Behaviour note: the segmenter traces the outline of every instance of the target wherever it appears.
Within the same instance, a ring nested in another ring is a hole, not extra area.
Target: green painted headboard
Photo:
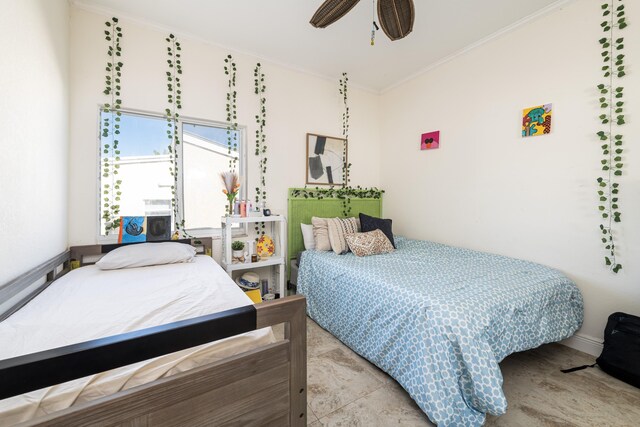
[[[291,260],[295,259],[300,252],[304,250],[304,244],[300,225],[301,223],[310,224],[312,216],[327,218],[343,217],[343,207],[342,200],[337,198],[326,198],[320,199],[301,196],[293,197],[292,192],[297,189],[290,188],[288,192],[288,228],[287,271],[290,271],[289,267]],[[371,216],[382,217],[382,199],[366,198],[350,198],[351,211],[349,216],[353,216],[358,217],[359,213],[364,213]]]

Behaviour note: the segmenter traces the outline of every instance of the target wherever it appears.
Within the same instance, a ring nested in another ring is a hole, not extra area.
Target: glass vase
[[[234,206],[235,196],[228,196],[228,203],[229,201],[228,208],[228,216],[233,216],[234,214]]]

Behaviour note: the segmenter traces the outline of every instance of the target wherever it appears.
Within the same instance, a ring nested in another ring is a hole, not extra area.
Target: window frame
[[[183,218],[185,213],[184,198],[184,162],[183,123],[194,125],[207,126],[226,129],[231,123],[180,115],[178,129],[181,144],[176,149],[179,163],[178,170],[178,211]],[[96,201],[97,242],[112,242],[117,240],[116,234],[102,235],[102,179],[102,128],[101,115],[104,109],[102,105],[98,105],[97,114],[97,137],[96,154],[97,180],[95,193],[98,197]],[[248,165],[247,126],[238,124],[236,130],[239,134],[238,143],[238,173],[241,185],[238,199],[247,199]],[[220,237],[222,233],[222,226],[210,228],[185,228],[186,232],[196,237]],[[130,108],[119,108],[122,114],[153,118],[166,121],[166,114]],[[241,226],[232,230],[232,236],[247,236],[247,224],[241,224]]]

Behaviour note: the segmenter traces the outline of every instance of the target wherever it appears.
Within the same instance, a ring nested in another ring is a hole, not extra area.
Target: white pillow
[[[174,242],[163,242],[161,243],[145,243],[122,246],[108,253],[97,262],[96,266],[103,270],[109,270],[167,264],[192,262],[196,254],[196,250],[193,246],[186,244]]]
[[[305,224],[301,223],[301,227],[304,244],[305,250],[315,250],[315,241],[313,231],[313,225],[309,224]]]

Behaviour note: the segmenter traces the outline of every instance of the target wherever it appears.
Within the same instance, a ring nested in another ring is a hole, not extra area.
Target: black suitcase
[[[640,317],[624,313],[618,312],[610,315],[605,328],[603,350],[601,354],[596,360],[596,364],[592,365],[588,365],[562,370],[562,372],[567,373],[595,366],[597,364],[602,370],[610,375],[636,387],[640,388]]]

